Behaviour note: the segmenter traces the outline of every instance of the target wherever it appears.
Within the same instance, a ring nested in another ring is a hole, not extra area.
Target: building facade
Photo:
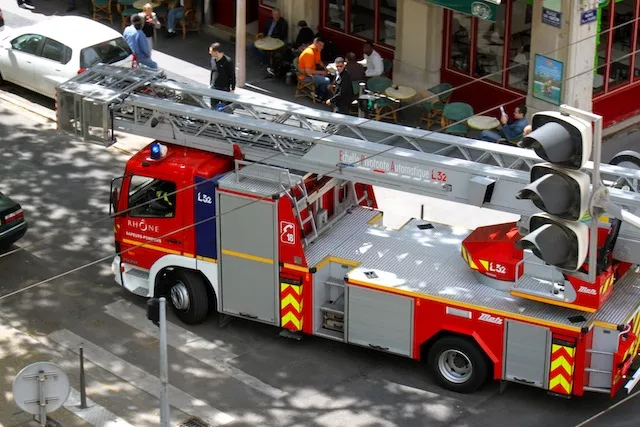
[[[605,119],[605,126],[610,126],[640,113],[640,0],[256,0],[247,2],[248,12],[258,19],[261,27],[270,14],[271,7],[279,7],[290,25],[291,40],[297,35],[297,22],[302,19],[335,45],[340,55],[352,51],[360,57],[364,40],[372,40],[382,56],[393,60],[393,82],[411,86],[420,91],[442,82],[451,83],[455,88],[451,100],[471,103],[476,114],[497,114],[501,104],[510,112],[516,104],[526,103],[530,111],[549,110],[562,103],[601,114]]]

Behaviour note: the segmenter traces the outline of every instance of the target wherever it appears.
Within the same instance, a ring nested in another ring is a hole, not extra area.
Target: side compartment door
[[[413,319],[413,299],[408,297],[355,286],[348,286],[347,329],[347,342],[370,347],[379,350],[411,357],[412,351]]]
[[[278,264],[276,222],[276,204],[270,201],[262,201],[217,191],[217,199],[219,248],[220,278],[222,301],[222,310],[227,313],[265,322],[271,324],[278,325],[280,320],[279,309]]]
[[[546,388],[548,383],[549,361],[551,334],[548,328],[510,320],[506,321],[505,334],[504,379],[535,387]]]

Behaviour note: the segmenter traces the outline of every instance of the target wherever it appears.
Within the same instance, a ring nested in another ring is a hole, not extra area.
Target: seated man
[[[256,35],[256,40],[265,37],[269,37],[282,40],[286,45],[288,37],[288,24],[286,20],[281,17],[281,11],[277,8],[272,9],[272,17],[268,19],[261,33]],[[255,45],[251,45],[251,49],[255,55],[259,58],[262,63],[269,64],[269,57],[267,53],[257,48]],[[268,66],[267,70],[271,75],[275,75],[275,71]],[[277,55],[279,54],[275,51],[270,54]]]
[[[167,18],[167,37],[172,37],[176,36],[175,26],[177,20],[184,18],[184,0],[180,0],[178,1],[174,1],[169,4],[169,8]]]
[[[373,47],[373,41],[366,41],[363,46],[363,50],[364,58],[360,63],[366,66],[366,77],[370,78],[371,77],[381,76],[384,71],[384,65],[383,60],[381,56]]]
[[[330,83],[330,80],[325,66],[321,59],[321,52],[324,46],[323,40],[318,37],[316,37],[311,45],[308,46],[300,55],[298,59],[298,68],[311,77],[315,83],[317,96],[324,102],[328,99],[329,95],[328,87]],[[301,81],[308,77],[303,75],[299,75],[298,77]]]
[[[349,73],[353,82],[362,81],[366,81],[365,68],[361,64],[357,62],[356,54],[350,51],[346,56],[347,62],[345,68]]]
[[[513,141],[522,136],[527,125],[525,117],[527,110],[526,104],[519,104],[514,110],[514,120],[510,121],[509,122],[507,114],[502,114],[500,121],[502,123],[502,127],[497,132],[485,130],[481,132],[479,139],[490,142],[501,142],[501,140]]]

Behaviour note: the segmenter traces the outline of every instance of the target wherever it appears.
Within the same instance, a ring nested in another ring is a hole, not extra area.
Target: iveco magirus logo
[[[487,4],[480,2],[473,2],[471,6],[472,15],[477,17],[481,19],[489,19],[491,16],[491,9]]]

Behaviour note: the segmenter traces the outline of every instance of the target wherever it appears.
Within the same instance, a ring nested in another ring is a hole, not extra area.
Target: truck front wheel
[[[170,279],[168,298],[171,303],[172,308],[177,317],[185,324],[197,324],[203,322],[207,316],[209,307],[209,303],[206,285],[198,273],[191,271],[178,269],[171,274]]]
[[[428,354],[428,363],[429,369],[437,383],[443,388],[460,393],[470,393],[476,391],[484,382],[487,377],[488,367],[487,359],[474,343],[465,338],[453,336],[447,336],[434,343]]]

